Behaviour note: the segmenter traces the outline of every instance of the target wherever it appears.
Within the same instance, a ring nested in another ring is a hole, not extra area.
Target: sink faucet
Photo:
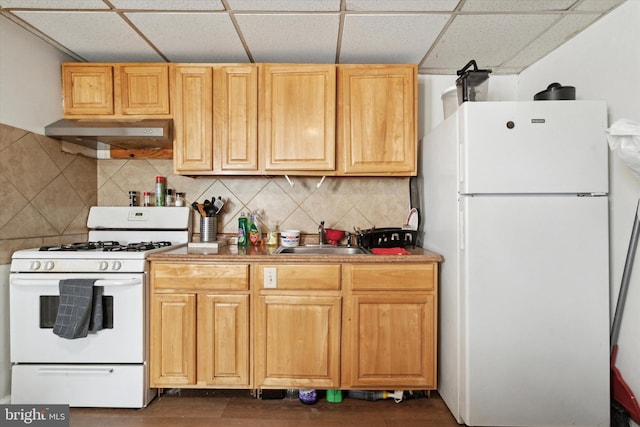
[[[318,243],[321,247],[324,243],[324,235],[325,231],[324,226],[324,221],[321,221],[318,227]]]

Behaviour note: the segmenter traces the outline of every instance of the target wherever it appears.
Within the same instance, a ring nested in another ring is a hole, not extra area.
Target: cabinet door
[[[119,67],[119,75],[120,93],[122,114],[127,115],[144,115],[169,114],[169,69],[168,65],[147,66],[141,65],[123,65]]]
[[[151,336],[151,356],[150,360],[151,382],[151,387],[166,387],[184,385],[192,385],[196,383],[196,294],[157,294],[152,297]]]
[[[249,372],[249,295],[219,295],[203,294],[198,296],[198,370],[199,382],[202,381],[208,385],[215,385],[228,387],[237,386],[243,386],[248,387],[250,383]]]
[[[409,294],[379,293],[375,295],[357,294],[351,296],[348,324],[346,334],[346,345],[343,353],[345,386],[368,389],[401,389],[406,387],[426,389],[434,389],[436,385],[436,364],[435,299],[433,294]]]
[[[260,127],[261,146],[264,147],[264,167],[266,171],[290,171],[294,170],[305,171],[334,171],[335,164],[335,65],[297,64],[262,64],[261,74]]]
[[[257,387],[272,387],[287,388],[291,387],[336,388],[340,385],[339,349],[341,325],[341,298],[336,296],[268,295],[261,297],[257,308],[255,366]]]
[[[82,66],[78,66],[63,64],[62,67],[63,89],[64,105],[64,115],[109,115],[114,114],[113,79],[113,67],[108,65]]]
[[[258,87],[258,79],[257,66],[252,65],[244,66],[225,66],[214,69],[214,114],[213,118],[215,149],[215,168],[222,171],[256,171],[258,167],[258,145],[257,135],[258,121],[257,117]]]
[[[339,66],[338,87],[338,142],[341,172],[347,174],[375,174],[416,175],[417,144],[417,67],[413,65],[345,65]]]
[[[211,67],[195,67],[185,66],[175,68],[174,85],[174,131],[175,135],[174,144],[174,167],[176,171],[213,171],[213,149],[212,120],[213,94],[212,90],[213,80],[213,71]]]

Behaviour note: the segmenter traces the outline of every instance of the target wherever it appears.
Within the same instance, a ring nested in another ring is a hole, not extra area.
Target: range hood
[[[99,148],[99,142],[125,149],[153,149],[172,148],[172,119],[118,120],[98,120],[82,119],[74,120],[62,119],[45,127],[45,135],[58,139],[95,149]]]

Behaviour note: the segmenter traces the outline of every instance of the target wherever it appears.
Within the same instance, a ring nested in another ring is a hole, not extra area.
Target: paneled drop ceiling
[[[312,63],[417,63],[421,74],[453,74],[474,58],[480,68],[488,68],[499,74],[518,73],[579,33],[626,0],[0,0],[0,13],[80,61],[101,62],[289,62]]]

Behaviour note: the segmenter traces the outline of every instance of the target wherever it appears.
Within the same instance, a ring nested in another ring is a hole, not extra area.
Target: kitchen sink
[[[360,247],[334,246],[333,245],[307,245],[303,246],[287,247],[282,246],[278,247],[274,253],[275,254],[290,254],[313,255],[371,255],[372,253],[367,249]]]

